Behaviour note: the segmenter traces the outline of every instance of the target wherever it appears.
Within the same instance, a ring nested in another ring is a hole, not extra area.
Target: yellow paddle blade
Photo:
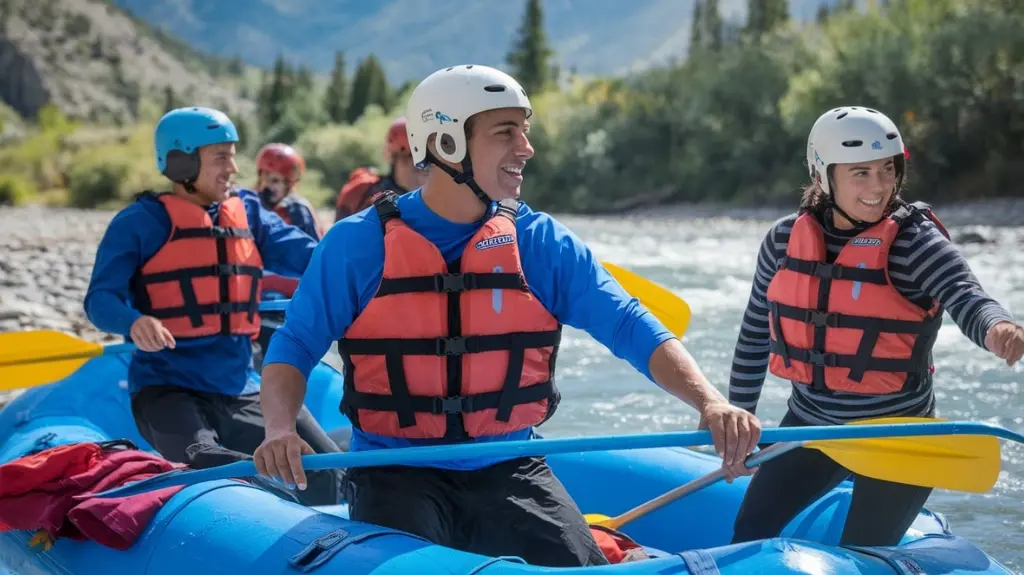
[[[606,261],[601,263],[630,295],[634,296],[664,324],[667,329],[677,337],[681,338],[688,327],[691,316],[690,308],[685,300],[664,287],[635,273]]]
[[[47,384],[64,378],[73,373],[91,358],[103,355],[104,345],[83,340],[71,335],[53,330],[37,330],[18,332],[0,333],[0,392]]]
[[[987,492],[997,481],[1001,465],[999,438],[982,435],[936,435],[937,436],[889,437],[817,441],[806,442],[805,447],[818,449],[854,473],[872,478],[914,485],[977,493]],[[890,417],[853,422],[849,424],[896,424],[947,421],[943,419],[912,417]]]
[[[591,513],[583,515],[588,525],[601,525],[611,520],[612,518],[606,515],[601,514],[597,513]]]

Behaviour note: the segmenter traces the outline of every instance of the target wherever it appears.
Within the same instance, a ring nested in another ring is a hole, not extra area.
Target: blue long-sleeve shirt
[[[518,243],[526,282],[541,304],[562,323],[585,331],[650,380],[649,360],[656,347],[674,336],[645,308],[625,291],[600,264],[586,245],[561,223],[545,213],[532,211],[525,203],[520,203],[517,218]],[[374,296],[382,276],[384,260],[383,232],[375,209],[371,207],[334,224],[321,241],[288,308],[285,324],[274,334],[263,364],[280,363],[292,365],[306,377],[335,340],[342,337],[355,318]],[[398,204],[403,220],[439,248],[448,263],[456,260],[482,223],[453,223],[435,214],[425,204],[419,190],[399,196]],[[385,437],[354,429],[350,445],[352,451],[429,444],[432,440],[410,440]],[[495,463],[500,459],[443,462],[434,465],[454,469],[472,469]],[[478,439],[489,441],[532,438],[532,428],[515,433]]]
[[[291,220],[291,224],[297,227],[312,238],[319,240],[320,236],[320,231],[317,225],[317,221],[309,205],[303,202],[295,201],[288,204],[288,216]]]
[[[132,324],[142,315],[135,307],[131,283],[141,267],[163,246],[170,234],[171,222],[163,205],[152,196],[145,196],[121,210],[111,221],[98,247],[84,306],[88,319],[100,330],[129,337]],[[256,392],[259,388],[259,377],[252,366],[252,343],[248,336],[236,335],[230,336],[217,335],[191,339],[176,339],[176,347],[155,352],[135,351],[128,372],[129,391],[133,392],[144,386],[171,384],[188,388],[232,395]],[[285,276],[301,277],[312,255],[317,242],[296,227],[288,225],[277,215],[263,208],[257,195],[249,190],[240,190],[249,225],[265,267]],[[216,222],[218,208],[216,204],[207,209]]]

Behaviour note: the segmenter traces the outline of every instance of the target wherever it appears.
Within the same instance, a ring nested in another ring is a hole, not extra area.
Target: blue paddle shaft
[[[367,451],[306,455],[302,459],[305,471],[373,466],[435,463],[440,461],[480,457],[519,457],[590,451],[604,451],[714,445],[709,430],[589,437],[558,438],[381,449]],[[822,426],[774,428],[762,430],[761,441],[766,443],[938,435],[988,435],[1024,443],[1024,435],[1001,427],[984,423],[963,421],[924,423]],[[97,494],[101,497],[121,497],[173,486],[190,485],[208,481],[257,475],[253,461],[242,461],[222,466],[200,470],[176,470]]]

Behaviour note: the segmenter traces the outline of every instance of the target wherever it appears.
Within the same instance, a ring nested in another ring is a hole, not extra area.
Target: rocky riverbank
[[[112,342],[122,338],[99,332],[85,317],[82,304],[91,274],[97,246],[114,212],[106,211],[25,207],[13,209],[0,207],[0,332],[36,329],[52,329],[67,332],[91,341]],[[1005,241],[1002,234],[988,226],[1024,226],[1024,200],[1001,200],[981,203],[936,207],[940,216],[953,230],[954,239],[960,243],[997,242]],[[687,220],[697,218],[720,217],[769,221],[786,212],[780,210],[699,205],[695,206],[666,206],[650,212],[636,212],[624,217]],[[333,213],[325,211],[319,215],[323,221],[332,221]],[[11,398],[0,393],[0,406]]]

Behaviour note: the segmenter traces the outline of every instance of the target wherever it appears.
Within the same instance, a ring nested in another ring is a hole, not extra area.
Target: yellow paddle
[[[67,377],[75,372],[90,359],[103,355],[131,352],[135,347],[131,343],[106,345],[84,340],[69,334],[51,330],[0,333],[0,392],[48,384]],[[605,263],[615,277],[632,296],[636,297],[674,334],[681,337],[689,322],[690,310],[686,302],[668,290],[640,276],[609,263]],[[261,303],[261,311],[284,309],[287,299]]]
[[[750,456],[745,464],[750,468],[798,447],[818,449],[855,474],[883,480],[913,485],[977,493],[989,491],[998,478],[1001,464],[1000,445],[997,437],[986,435],[924,435],[911,437],[883,437],[802,441],[776,443]],[[697,491],[724,478],[723,470],[719,469],[633,508],[615,517],[595,513],[584,515],[588,522],[617,530],[627,523],[682,497]],[[848,425],[923,423],[947,421],[943,419],[916,417],[889,417],[852,422]]]
[[[687,329],[691,318],[691,311],[686,301],[666,288],[633,272],[607,261],[601,263],[623,287],[626,291],[635,297],[663,323],[667,329],[677,337],[682,338],[683,334]]]
[[[120,344],[106,345],[81,339],[75,336],[54,330],[40,330],[18,332],[0,333],[0,392],[43,385],[65,378],[75,372],[90,359],[103,355],[129,352],[135,349],[133,344]]]

